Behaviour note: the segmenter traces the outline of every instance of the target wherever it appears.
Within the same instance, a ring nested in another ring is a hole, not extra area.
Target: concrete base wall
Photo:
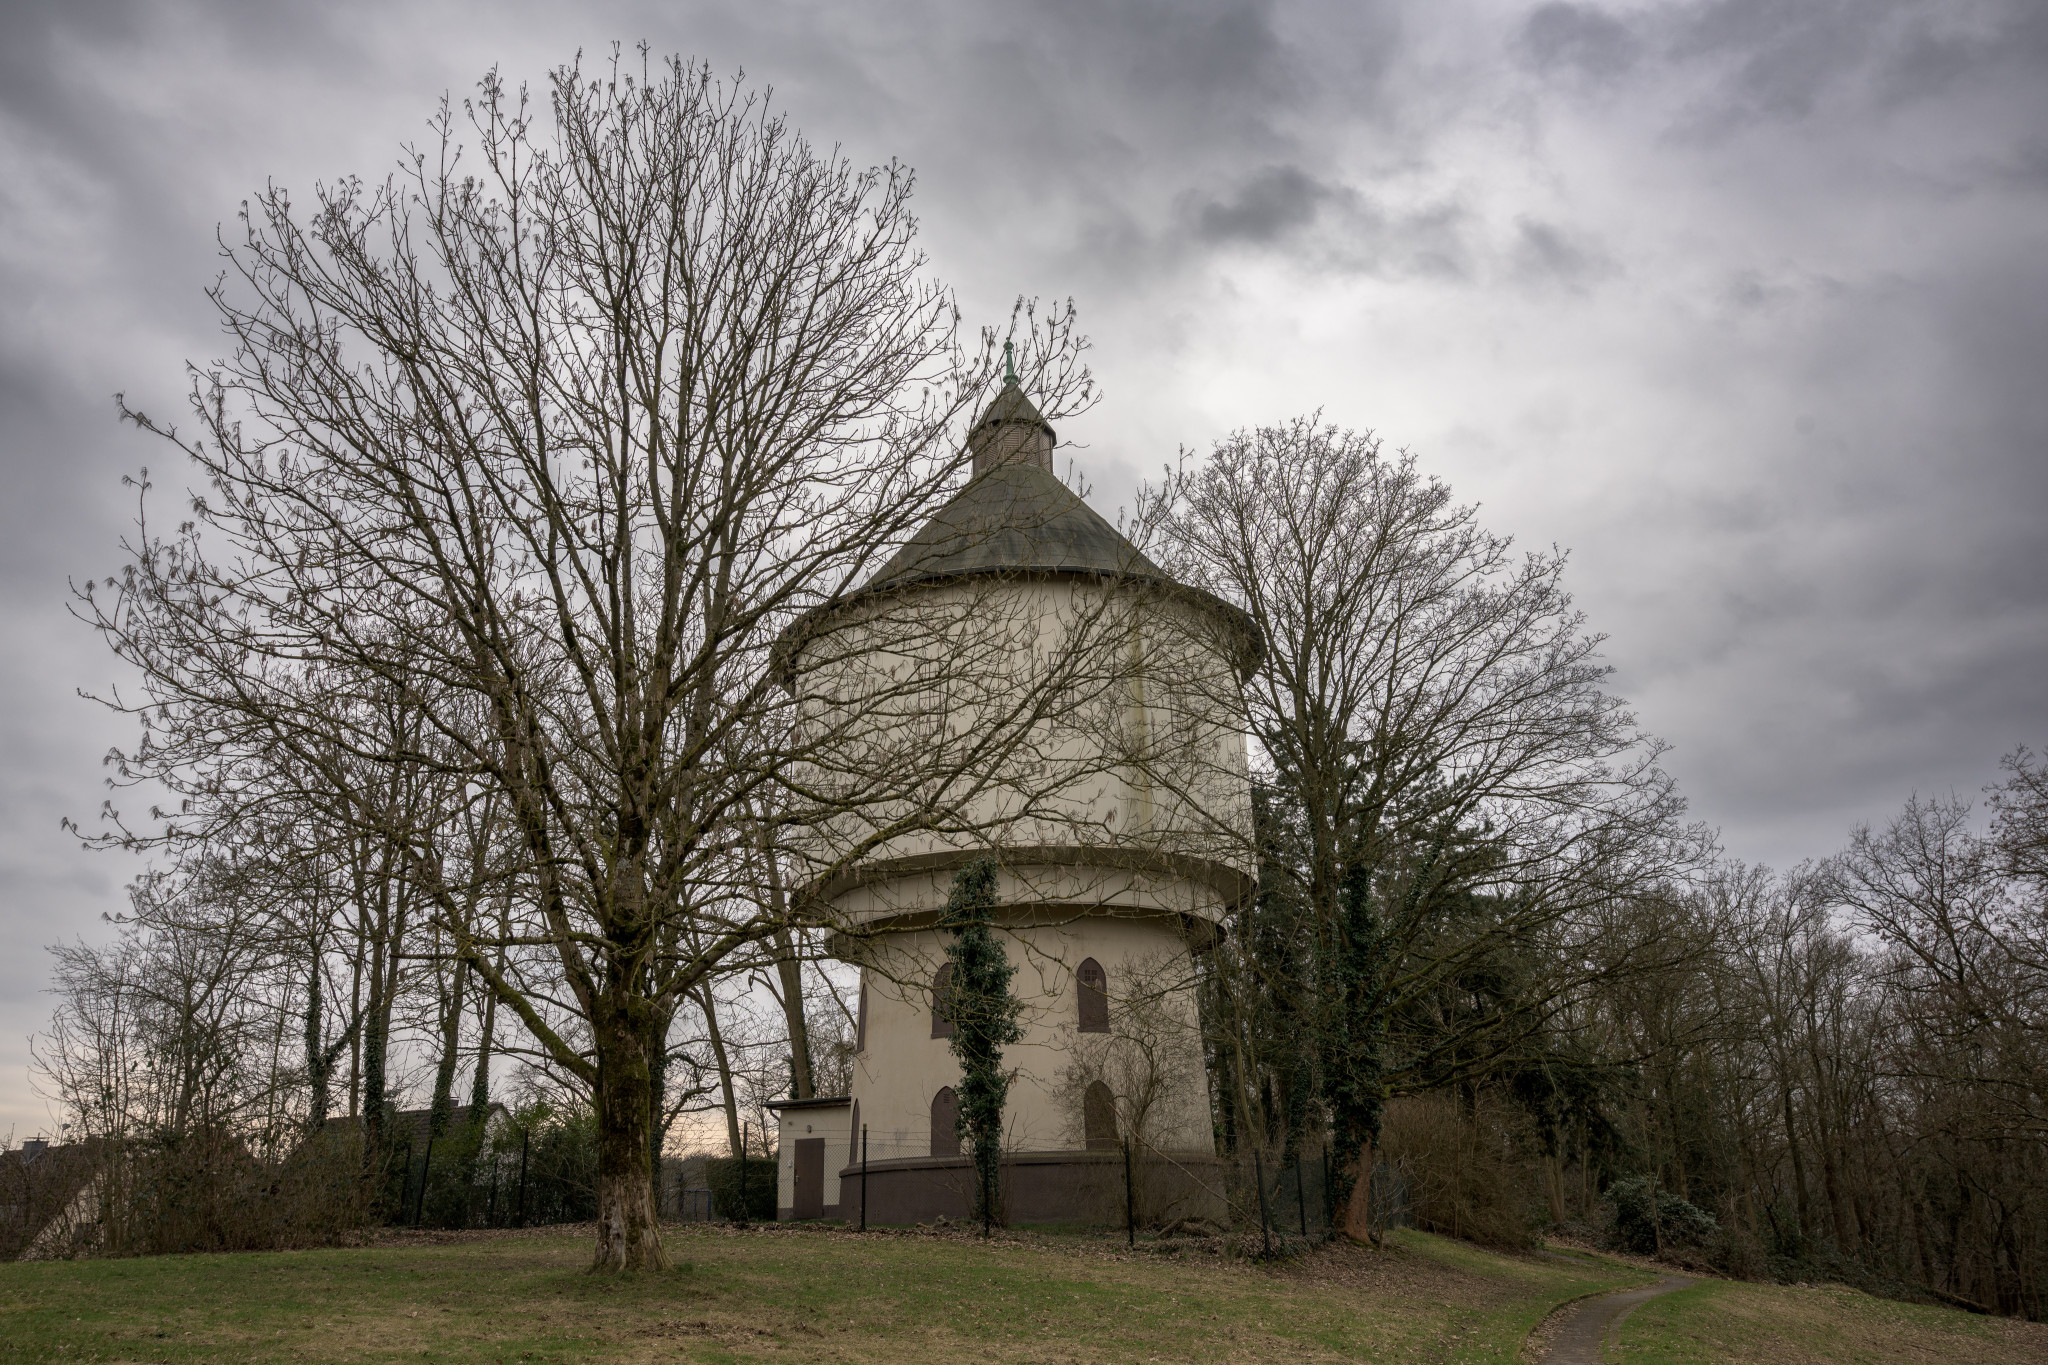
[[[1122,1226],[1126,1217],[1125,1165],[1121,1151],[1006,1154],[1001,1163],[1000,1207],[1006,1224],[1063,1223]],[[878,1225],[908,1225],[945,1217],[962,1221],[972,1216],[975,1174],[970,1157],[908,1158],[868,1163],[865,1177],[867,1222]],[[1155,1225],[1190,1216],[1222,1221],[1227,1213],[1223,1163],[1210,1154],[1144,1159],[1133,1168],[1131,1194],[1140,1225]],[[840,1170],[841,1216],[851,1222],[860,1218],[863,1174],[858,1164]]]

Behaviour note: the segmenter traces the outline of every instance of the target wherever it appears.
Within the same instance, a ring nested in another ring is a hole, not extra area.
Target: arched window
[[[848,1152],[846,1164],[858,1164],[862,1159],[861,1126],[859,1101],[855,1099],[851,1105]]]
[[[961,1144],[957,1127],[958,1109],[957,1098],[952,1087],[945,1087],[938,1092],[931,1104],[931,1156],[960,1156]]]
[[[940,967],[933,980],[931,1014],[931,1038],[952,1037],[956,1029],[949,1015],[948,1003],[952,974],[952,964],[948,962]]]
[[[868,987],[863,973],[859,988],[856,1039],[856,1052],[865,1052],[865,1033],[868,1011]]]
[[[1106,1033],[1110,1032],[1106,973],[1093,957],[1083,960],[1077,971],[1078,1019],[1080,1033]]]
[[[1106,1084],[1099,1080],[1091,1083],[1084,1092],[1084,1143],[1089,1150],[1116,1149],[1119,1145],[1114,1097]]]

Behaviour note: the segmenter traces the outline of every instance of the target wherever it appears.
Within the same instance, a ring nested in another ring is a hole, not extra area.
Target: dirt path
[[[1599,1295],[1568,1306],[1543,1329],[1549,1345],[1543,1359],[1546,1365],[1602,1365],[1602,1346],[1610,1330],[1638,1305],[1652,1298],[1698,1283],[1688,1276],[1665,1276],[1656,1285]]]

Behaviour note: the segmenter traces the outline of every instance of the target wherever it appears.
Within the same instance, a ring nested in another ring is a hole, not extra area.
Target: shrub
[[[596,1218],[597,1132],[594,1112],[585,1106],[552,1106],[542,1103],[521,1107],[499,1131],[485,1168],[488,1177],[503,1180],[503,1192],[496,1197],[500,1223],[518,1222],[528,1225],[581,1222]],[[526,1168],[523,1195],[519,1184],[523,1142]]]
[[[745,1161],[745,1217],[749,1220],[771,1222],[777,1217],[778,1165],[776,1158],[747,1157]],[[710,1159],[706,1163],[706,1183],[711,1192],[716,1216],[737,1221],[740,1217],[741,1159],[732,1157]]]
[[[1656,1188],[1652,1177],[1643,1176],[1613,1183],[1603,1195],[1613,1215],[1613,1241],[1618,1248],[1646,1256],[1665,1250],[1699,1249],[1717,1237],[1720,1229],[1714,1216],[1669,1191]]]
[[[7,1219],[8,1254],[28,1253],[32,1240],[46,1244],[34,1254],[119,1256],[264,1250],[331,1244],[353,1234],[368,1222],[369,1210],[361,1178],[359,1147],[338,1136],[332,1141],[309,1140],[278,1160],[258,1156],[238,1136],[219,1129],[197,1128],[186,1130],[160,1129],[124,1140],[102,1139],[48,1150],[21,1172],[36,1199],[17,1205],[20,1217]]]
[[[1536,1239],[1527,1191],[1530,1187],[1517,1111],[1484,1095],[1469,1107],[1453,1094],[1433,1094],[1399,1098],[1388,1105],[1383,1130],[1381,1159],[1396,1172],[1406,1188],[1409,1214],[1417,1227],[1499,1248],[1530,1247]]]

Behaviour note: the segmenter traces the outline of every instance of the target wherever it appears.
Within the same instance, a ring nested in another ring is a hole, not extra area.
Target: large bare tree
[[[1526,980],[1513,989],[1471,988],[1474,975],[1498,982],[1514,954],[1532,961],[1570,935],[1599,932],[1601,909],[1656,888],[1704,850],[1703,838],[1676,825],[1683,804],[1657,762],[1662,748],[1603,687],[1608,671],[1562,584],[1561,555],[1518,555],[1406,455],[1385,453],[1372,435],[1336,430],[1313,416],[1228,436],[1206,458],[1147,491],[1140,515],[1170,572],[1242,609],[1263,637],[1264,661],[1241,692],[1232,678],[1215,704],[1233,709],[1255,741],[1269,803],[1258,831],[1262,890],[1249,912],[1279,900],[1296,908],[1305,936],[1303,959],[1288,969],[1303,990],[1289,1034],[1315,1051],[1292,1067],[1296,1091],[1313,1085],[1331,1124],[1347,1191],[1376,1137],[1389,1091],[1467,1080],[1540,1031],[1566,996],[1555,981]],[[1389,1031],[1414,1020],[1421,1024],[1389,1056]],[[1310,1107],[1292,1104],[1297,1125]]]
[[[904,168],[859,169],[804,142],[757,94],[646,56],[554,72],[542,110],[492,75],[387,182],[323,185],[307,212],[274,185],[248,204],[213,297],[233,352],[194,373],[195,433],[129,413],[188,453],[206,485],[175,532],[138,534],[126,573],[103,584],[84,609],[148,682],[137,712],[151,732],[122,769],[132,781],[194,784],[193,765],[225,771],[256,754],[431,773],[447,802],[495,801],[510,850],[485,864],[453,856],[415,826],[386,827],[403,885],[468,972],[523,1024],[547,1062],[593,1094],[601,1133],[597,1267],[662,1265],[647,1163],[657,1074],[675,1012],[734,950],[768,940],[809,911],[795,896],[766,904],[743,895],[762,846],[758,810],[790,830],[871,801],[893,813],[836,855],[849,860],[950,800],[929,755],[846,738],[870,721],[857,709],[790,723],[802,687],[769,661],[774,640],[800,613],[841,596],[943,503],[965,471],[960,422],[993,377],[992,333],[965,347],[951,297],[924,277]],[[1084,387],[1068,318],[1026,336],[1026,368],[1052,386]],[[390,695],[412,702],[416,738],[396,751],[362,722]],[[502,932],[474,913],[486,867],[518,883]],[[953,772],[968,783],[1006,727],[1028,732],[1032,706],[987,726]],[[821,749],[862,755],[860,765],[803,762]]]

